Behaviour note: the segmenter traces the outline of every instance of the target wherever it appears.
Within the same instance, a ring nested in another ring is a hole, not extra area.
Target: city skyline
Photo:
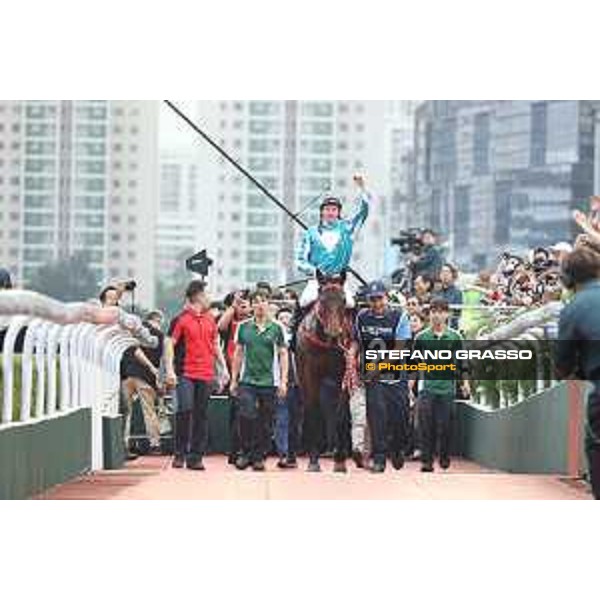
[[[365,171],[375,198],[367,224],[356,241],[353,265],[367,278],[391,275],[402,259],[389,241],[407,227],[432,227],[441,234],[449,259],[470,272],[491,265],[502,248],[518,252],[569,238],[571,210],[600,188],[600,170],[598,101],[392,101],[254,101],[250,100],[184,101],[175,102],[288,206],[310,224],[317,222],[315,198],[330,188],[346,199],[346,215],[353,207],[352,173]],[[154,302],[156,281],[167,282],[185,274],[182,255],[206,247],[215,262],[208,282],[220,297],[231,289],[266,279],[277,285],[296,279],[294,253],[301,230],[160,101],[0,101],[0,260],[22,284],[44,263],[85,249],[99,284],[127,278],[145,281],[139,300],[149,305]]]

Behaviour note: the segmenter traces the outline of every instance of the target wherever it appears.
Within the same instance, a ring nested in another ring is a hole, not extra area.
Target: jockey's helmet
[[[341,214],[342,207],[342,203],[338,197],[331,195],[326,195],[321,202],[319,210],[322,211],[324,207],[329,206],[337,206]]]

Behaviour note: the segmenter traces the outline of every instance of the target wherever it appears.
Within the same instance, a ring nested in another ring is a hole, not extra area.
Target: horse
[[[320,399],[321,388],[326,378],[332,379],[335,385],[334,409],[335,413],[335,429],[334,472],[346,472],[346,460],[349,454],[349,408],[342,386],[347,366],[347,355],[352,339],[352,321],[350,311],[346,311],[346,303],[342,278],[321,279],[318,299],[303,318],[298,329],[296,348],[296,358],[299,384],[303,400],[304,425],[309,459],[308,471],[315,472],[320,471],[319,456],[324,422]]]

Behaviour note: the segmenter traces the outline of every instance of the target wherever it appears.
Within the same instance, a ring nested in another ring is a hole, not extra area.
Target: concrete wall
[[[579,477],[585,470],[582,447],[584,403],[584,387],[577,382],[566,382],[532,396],[526,400],[508,408],[497,410],[486,410],[477,405],[464,402],[457,403],[455,439],[457,453],[486,467],[517,473],[561,474]]]
[[[57,484],[68,480],[90,469],[91,459],[91,412],[89,408],[79,408],[72,411],[39,421],[34,421],[23,424],[17,423],[0,427],[0,499],[22,499],[31,497]]]

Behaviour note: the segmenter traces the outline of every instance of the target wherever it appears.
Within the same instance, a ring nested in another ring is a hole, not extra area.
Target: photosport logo
[[[383,341],[363,350],[361,356],[361,375],[365,381],[413,378],[417,376],[433,377],[443,379],[458,379],[466,377],[478,380],[510,379],[514,380],[525,379],[552,378],[553,368],[553,350],[551,342],[511,341],[496,342],[472,341],[463,341],[446,348],[441,341],[442,348],[435,348],[435,342],[429,344],[429,349],[386,347]]]

